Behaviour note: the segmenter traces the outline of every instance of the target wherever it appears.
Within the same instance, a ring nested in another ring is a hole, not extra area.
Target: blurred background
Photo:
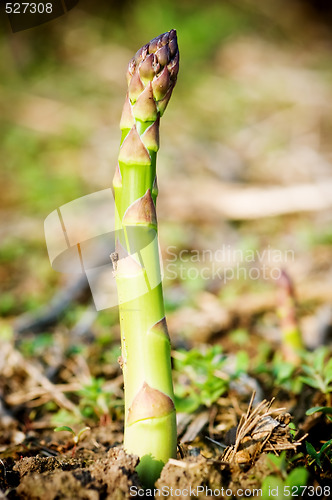
[[[1,139],[0,200],[0,311],[2,328],[7,331],[24,315],[36,313],[73,282],[73,277],[57,273],[51,268],[44,239],[43,220],[56,208],[79,197],[110,187],[117,159],[120,136],[118,125],[126,91],[125,73],[128,62],[139,47],[162,32],[177,28],[180,51],[180,69],[177,86],[161,124],[161,147],[158,157],[160,243],[164,259],[166,307],[172,336],[202,342],[240,325],[274,333],[276,280],[243,273],[233,279],[224,279],[224,268],[234,269],[237,262],[224,256],[218,263],[216,274],[213,259],[201,257],[207,251],[214,252],[226,247],[244,252],[256,252],[254,260],[243,264],[248,270],[256,263],[261,270],[264,249],[291,250],[295,256],[282,263],[295,282],[304,332],[310,337],[323,321],[325,326],[331,323],[332,279],[332,147],[331,143],[332,125],[332,8],[328,2],[316,0],[271,0],[267,3],[256,0],[190,0],[157,2],[150,0],[89,2],[81,0],[71,11],[49,23],[27,30],[13,33],[3,12],[0,40],[0,135]],[[82,294],[74,294],[63,310],[61,323],[55,330],[70,333],[81,320],[91,334],[106,338],[118,338],[117,309],[102,311],[99,315],[85,316],[92,297],[81,282]],[[207,265],[211,271],[200,272]]]

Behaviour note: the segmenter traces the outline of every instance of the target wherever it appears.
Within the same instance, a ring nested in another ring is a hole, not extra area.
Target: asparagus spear
[[[279,316],[281,332],[282,332],[282,350],[286,360],[295,364],[299,364],[300,360],[299,351],[304,347],[300,328],[296,312],[296,301],[294,287],[291,278],[285,270],[282,270],[278,283],[279,287],[277,305],[277,315]]]
[[[156,176],[156,157],[159,146],[159,121],[164,112],[176,82],[179,64],[179,55],[175,29],[154,38],[139,50],[129,64],[127,73],[128,89],[120,124],[122,135],[118,163],[113,181],[114,196],[117,211],[116,226],[116,262],[113,261],[118,292],[121,333],[122,364],[125,393],[125,425],[124,446],[126,451],[138,455],[140,462],[137,469],[144,485],[152,485],[159,476],[162,468],[169,458],[176,456],[176,421],[171,373],[170,342],[165,317],[161,280],[155,203],[158,192]]]

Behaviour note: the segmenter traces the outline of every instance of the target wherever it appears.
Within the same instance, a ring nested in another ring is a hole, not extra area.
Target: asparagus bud
[[[117,258],[114,262],[114,270],[118,288],[121,335],[122,360],[125,394],[125,429],[124,446],[126,451],[139,455],[140,461],[137,469],[143,483],[147,486],[152,485],[159,476],[162,468],[169,458],[176,456],[176,426],[174,398],[171,374],[170,343],[165,316],[162,291],[157,233],[156,200],[158,193],[156,174],[156,155],[159,148],[159,121],[166,108],[176,81],[179,65],[179,54],[175,29],[155,38],[141,48],[129,63],[127,74],[128,90],[120,123],[122,134],[118,162],[113,181],[114,194],[117,211],[116,229],[117,233]]]

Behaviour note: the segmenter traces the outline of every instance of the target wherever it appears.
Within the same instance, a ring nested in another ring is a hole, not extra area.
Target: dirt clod
[[[177,496],[178,499],[185,499],[186,492],[189,488],[196,493],[197,486],[206,487],[213,490],[217,488],[219,489],[223,483],[222,473],[219,464],[213,461],[207,460],[201,455],[196,457],[190,456],[181,461],[176,460],[172,460],[168,462],[162,471],[160,479],[156,482],[156,487],[162,490],[163,486],[165,494],[162,498],[172,498],[172,490],[182,491],[183,495]],[[196,498],[205,499],[205,494],[198,493]]]
[[[122,448],[112,448],[101,458],[87,461],[80,458],[58,457],[26,457],[17,462],[10,473],[15,474],[16,484],[7,484],[8,488],[7,492],[10,499],[45,500],[72,500],[76,498],[87,500],[97,500],[102,499],[117,500],[128,498],[131,485],[141,488],[135,468],[138,463],[138,457],[127,455]]]

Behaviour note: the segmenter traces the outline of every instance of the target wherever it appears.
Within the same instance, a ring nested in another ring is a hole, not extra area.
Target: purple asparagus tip
[[[133,105],[146,87],[151,83],[154,101],[157,103],[157,108],[161,115],[162,115],[170,98],[173,89],[175,85],[179,68],[179,54],[176,31],[173,29],[168,32],[162,34],[155,38],[138,50],[135,55],[129,63],[128,68],[127,75],[129,90],[129,99]]]

